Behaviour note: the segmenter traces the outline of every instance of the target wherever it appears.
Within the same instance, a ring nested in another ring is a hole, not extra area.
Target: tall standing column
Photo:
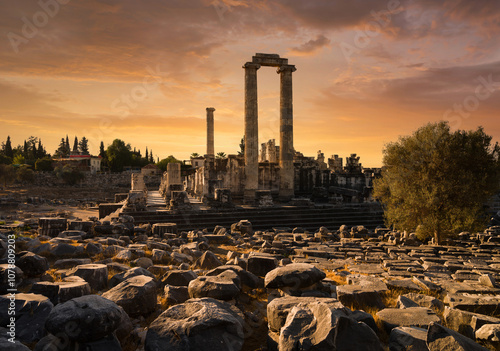
[[[215,108],[211,107],[207,108],[206,107],[207,115],[207,149],[206,153],[210,156],[214,156],[215,155],[214,150],[214,114]]]
[[[293,142],[293,105],[292,82],[292,73],[297,70],[294,65],[282,65],[277,69],[277,73],[280,74],[280,178],[279,197],[285,200],[294,197],[294,176],[293,155],[294,151]]]
[[[258,188],[258,113],[257,90],[257,71],[261,65],[248,62],[243,67],[245,70],[245,154],[245,178],[244,201],[247,202],[254,202],[255,198],[255,193]]]

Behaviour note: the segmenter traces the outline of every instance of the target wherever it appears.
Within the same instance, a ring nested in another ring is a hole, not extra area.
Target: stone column
[[[248,62],[242,67],[245,69],[245,156],[245,178],[244,201],[253,203],[255,199],[255,192],[258,188],[258,113],[257,90],[257,71],[261,65]]]
[[[206,108],[207,114],[207,152],[206,150],[207,155],[215,156],[214,149],[214,114],[215,108],[209,107],[210,108]]]
[[[280,182],[279,195],[281,199],[286,200],[292,198],[294,195],[294,174],[293,155],[294,151],[293,142],[293,106],[292,83],[292,74],[296,69],[294,65],[282,65],[277,69],[277,73],[280,74],[280,161]]]

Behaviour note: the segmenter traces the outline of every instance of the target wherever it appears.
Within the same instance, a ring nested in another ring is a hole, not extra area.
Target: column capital
[[[260,68],[262,66],[259,64],[251,62],[249,62],[245,63],[242,67],[242,68],[247,69],[254,69],[256,70]]]
[[[291,72],[295,72],[296,70],[296,69],[295,65],[282,65],[277,68],[277,73],[279,74],[283,72],[289,71]]]
[[[208,112],[214,112],[216,109],[212,107],[207,107],[206,110]]]

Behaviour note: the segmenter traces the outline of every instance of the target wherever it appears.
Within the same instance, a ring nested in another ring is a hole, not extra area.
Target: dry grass
[[[339,275],[336,273],[332,271],[327,271],[326,274],[326,278],[331,280],[335,282],[337,286],[338,285],[345,285],[347,284],[347,280],[346,277]]]

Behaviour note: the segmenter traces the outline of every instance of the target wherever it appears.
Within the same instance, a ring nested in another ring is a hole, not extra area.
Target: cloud
[[[291,55],[297,55],[301,56],[306,55],[312,55],[316,53],[324,47],[328,46],[330,44],[330,40],[323,35],[318,35],[316,39],[312,39],[301,45],[297,47],[291,49]]]

